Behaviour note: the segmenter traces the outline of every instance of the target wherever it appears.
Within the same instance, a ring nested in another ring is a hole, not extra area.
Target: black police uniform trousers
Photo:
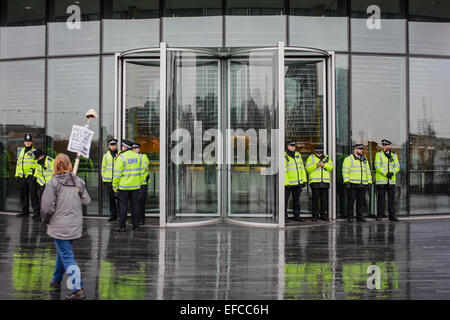
[[[37,192],[38,188],[38,185],[34,177],[30,175],[30,176],[20,179],[21,195],[22,213],[28,215],[30,214],[29,209],[29,201],[31,197],[31,200],[33,211],[35,215],[40,215],[40,207],[39,200]]]
[[[355,200],[356,200],[356,212],[357,218],[358,218],[362,217],[364,205],[365,198],[366,186],[364,185],[360,185],[350,184],[350,189],[348,189],[348,211],[347,218],[353,217],[354,215],[353,208]]]
[[[132,221],[133,228],[138,227],[139,221],[139,194],[140,190],[139,189],[135,190],[119,190],[119,202],[120,216],[120,220],[119,224],[120,228],[126,228],[126,223],[128,208],[128,201],[130,200],[131,213]]]
[[[328,216],[327,212],[328,208],[328,193],[329,185],[324,183],[311,183],[310,185],[312,192],[312,216],[318,218],[320,214],[321,217],[326,217]]]
[[[385,210],[385,206],[386,192],[388,196],[388,207],[389,217],[394,217],[395,215],[395,185],[391,185],[385,184],[387,185],[377,185],[377,217],[383,217],[384,215]]]
[[[139,203],[140,215],[139,213],[140,220],[141,222],[145,222],[145,208],[147,195],[148,185],[141,185],[139,196]]]
[[[108,192],[109,202],[109,206],[110,218],[115,219],[117,219],[118,215],[118,201],[114,191],[112,187],[112,183],[110,182],[105,182],[105,186],[106,186]]]
[[[294,186],[285,186],[285,214],[286,220],[288,217],[288,213],[287,209],[288,207],[288,203],[291,193],[292,195],[293,205],[293,209],[294,217],[300,217],[300,196],[302,191],[302,187],[300,185],[296,185]]]

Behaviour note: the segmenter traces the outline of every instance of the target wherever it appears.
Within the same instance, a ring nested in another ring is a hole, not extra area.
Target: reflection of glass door
[[[277,92],[278,76],[278,67],[277,63],[278,51],[274,49],[247,51],[230,55],[227,61],[227,80],[228,98],[226,148],[228,195],[227,217],[242,222],[265,223],[278,223],[278,170],[270,166],[276,163],[277,151],[277,143],[272,144],[273,138],[277,138],[278,120],[278,96]]]
[[[124,100],[124,113],[123,118],[125,122],[123,138],[129,139],[140,144],[141,148],[141,153],[145,153],[148,157],[150,162],[150,173],[147,192],[146,210],[146,214],[155,215],[159,215],[159,125],[159,107],[160,85],[159,81],[160,73],[160,64],[159,59],[148,60],[128,59],[124,66],[125,73],[124,82],[125,91]]]
[[[297,142],[297,150],[302,156],[304,164],[308,156],[314,152],[314,147],[322,144],[327,151],[325,126],[326,120],[326,76],[325,71],[326,65],[324,60],[301,58],[285,58],[285,135],[286,139],[295,139]],[[303,190],[300,200],[302,213],[311,213],[311,190],[308,188]],[[292,198],[287,206],[292,209]],[[287,212],[292,212],[289,208]]]
[[[205,53],[174,49],[167,51],[167,95],[166,124],[167,150],[166,220],[167,224],[198,222],[219,218],[221,214],[220,208],[221,180],[219,169],[219,152],[222,142],[218,134],[220,127],[220,110],[221,96],[220,92],[221,60],[216,55]]]
[[[116,136],[139,142],[152,161],[152,174],[148,190],[147,213],[160,214],[160,226],[195,225],[226,220],[238,223],[265,226],[284,226],[284,168],[281,172],[278,163],[283,167],[285,137],[298,140],[298,148],[305,161],[316,145],[322,144],[333,159],[334,141],[334,86],[332,54],[319,50],[285,47],[281,41],[277,47],[224,51],[167,48],[163,42],[158,49],[140,49],[118,54],[118,80],[117,111],[121,110],[115,124]],[[307,189],[302,195],[302,213],[310,212],[310,196]],[[330,208],[334,203],[335,185],[331,185]]]

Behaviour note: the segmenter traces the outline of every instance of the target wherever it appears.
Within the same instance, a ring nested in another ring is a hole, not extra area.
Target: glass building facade
[[[117,76],[115,72],[115,53],[142,48],[159,48],[161,41],[174,48],[199,48],[224,52],[237,48],[275,47],[280,40],[290,47],[314,48],[335,53],[336,217],[344,216],[346,203],[341,174],[342,162],[354,143],[363,143],[372,168],[375,154],[384,138],[393,141],[393,149],[399,156],[401,171],[397,178],[396,197],[397,214],[401,215],[450,214],[450,113],[448,109],[450,98],[450,2],[439,0],[238,0],[76,0],[0,0],[0,211],[20,211],[20,191],[14,177],[18,151],[27,132],[32,134],[35,145],[53,156],[61,152],[76,156],[66,150],[72,124],[84,125],[86,109],[93,108],[100,113],[99,119],[91,122],[90,128],[95,132],[89,158],[82,158],[78,173],[86,182],[92,201],[84,214],[105,216],[109,214],[107,194],[100,177],[101,158],[106,149],[106,141],[114,136],[116,119],[115,100]],[[175,109],[164,117],[168,128],[184,128],[194,135],[200,122],[204,128],[220,129],[223,123],[242,129],[277,128],[270,111],[277,105],[265,95],[278,85],[272,77],[272,53],[247,53],[229,60],[227,66],[229,81],[227,120],[221,119],[222,68],[215,58],[179,50],[167,54],[167,73],[174,77],[172,95],[167,95],[167,105]],[[175,187],[166,192],[167,214],[200,214],[218,217],[222,209],[237,217],[249,211],[264,215],[276,210],[278,200],[272,189],[279,182],[251,174],[260,171],[259,162],[255,166],[231,165],[223,175],[214,163],[201,166],[194,164],[167,167],[168,182]],[[146,213],[158,215],[160,191],[160,59],[148,59],[144,62],[128,60],[124,77],[126,102],[123,126],[127,136],[141,143],[151,162],[151,173]],[[301,140],[300,150],[305,160],[316,144],[324,143],[324,97],[321,93],[324,86],[319,77],[325,67],[320,63],[299,63],[285,59],[285,136]],[[367,215],[376,214],[376,192],[373,188],[367,195]],[[226,203],[219,202],[221,179],[227,179],[231,189]],[[311,213],[310,190],[302,193],[302,212]],[[250,90],[238,90],[247,84]]]

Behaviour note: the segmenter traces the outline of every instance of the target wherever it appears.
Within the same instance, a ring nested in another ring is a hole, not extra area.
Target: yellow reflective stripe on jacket
[[[369,165],[368,160],[362,161],[355,159],[353,153],[344,159],[343,165],[342,169],[343,183],[349,182],[355,184],[362,184],[367,185],[368,183],[372,183],[372,178]]]
[[[141,159],[138,154],[130,150],[128,150],[123,152],[115,159],[114,164],[114,175],[113,179],[112,186],[114,190],[120,189],[121,190],[136,190],[140,188],[142,176],[141,171]]]
[[[114,158],[111,154],[111,153],[110,149],[103,155],[102,162],[102,166],[101,170],[102,180],[104,182],[112,182],[113,177],[114,165]]]
[[[37,164],[34,175],[39,185],[43,186],[47,184],[53,177],[54,169],[54,159],[48,156],[46,156],[45,165],[45,169],[39,164]]]
[[[295,151],[294,158],[290,157],[285,151],[285,185],[296,185],[308,182],[307,181],[306,176],[306,172],[304,168],[303,161],[300,153],[296,152]]]
[[[376,184],[387,184],[389,181],[389,184],[394,185],[396,184],[396,174],[400,172],[400,167],[397,154],[391,151],[392,157],[392,161],[389,160],[382,150],[377,152],[375,157],[375,161],[376,177],[375,175]],[[393,173],[393,175],[389,180],[386,175],[389,172]]]
[[[309,183],[314,183],[321,182],[330,183],[330,172],[333,170],[334,166],[332,161],[328,155],[324,155],[324,160],[328,158],[328,160],[323,167],[317,167],[317,163],[321,161],[315,154],[311,154],[307,159],[306,164],[306,170],[308,174],[309,179]]]
[[[33,174],[36,167],[37,162],[34,157],[33,152],[36,148],[31,148],[31,150],[26,153],[25,152],[25,148],[22,148],[17,157],[17,160],[15,177],[25,177],[25,178]]]

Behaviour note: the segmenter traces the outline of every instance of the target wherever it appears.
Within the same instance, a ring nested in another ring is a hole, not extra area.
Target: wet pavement
[[[211,225],[202,227],[160,228],[150,224],[135,232],[116,233],[105,219],[84,219],[84,237],[74,242],[75,257],[81,269],[87,299],[194,299],[231,299],[235,300],[266,299],[450,299],[450,218],[404,220],[396,223],[387,221],[350,224],[344,221],[289,227],[283,230],[246,227],[228,224]],[[61,299],[68,293],[64,276],[62,293],[52,294],[49,285],[54,268],[56,253],[53,240],[46,235],[46,225],[11,215],[0,215],[0,299]],[[371,264],[379,268],[379,288],[369,289],[367,282],[370,274],[366,271]]]

